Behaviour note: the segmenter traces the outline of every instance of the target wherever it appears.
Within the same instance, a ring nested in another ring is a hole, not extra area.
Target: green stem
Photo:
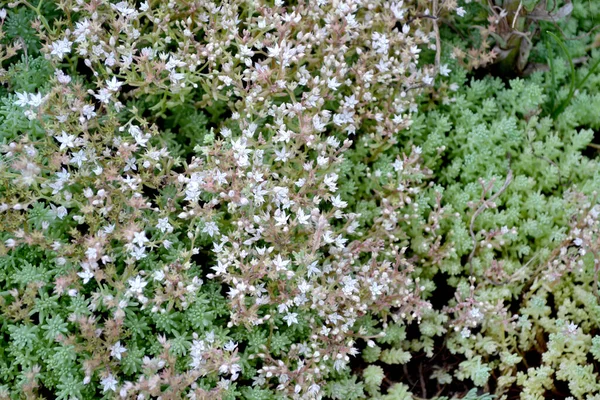
[[[51,30],[48,23],[46,19],[42,14],[41,11],[41,7],[43,3],[44,0],[40,0],[37,6],[38,7],[35,7],[30,3],[26,0],[22,0],[22,4],[26,5],[28,7],[35,12],[37,16],[40,20],[47,32],[50,34]]]
[[[576,76],[574,64],[572,58],[569,53],[568,50],[564,44],[556,35],[549,31],[546,31],[558,44],[563,51],[567,57],[569,64],[571,75],[571,79],[570,84],[569,93],[567,97],[556,110],[553,111],[552,116],[555,119],[561,113],[565,110],[572,98],[574,94],[576,85]]]

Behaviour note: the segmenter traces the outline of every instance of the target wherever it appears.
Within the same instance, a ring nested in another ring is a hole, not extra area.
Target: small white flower
[[[145,243],[149,242],[149,240],[146,236],[144,231],[140,232],[136,232],[134,233],[134,237],[131,243],[136,244],[140,246],[144,246]]]
[[[218,227],[216,223],[212,221],[208,221],[210,222],[207,222],[202,230],[203,233],[207,233],[210,237],[214,237],[214,235],[219,233],[219,231]]]
[[[288,324],[286,325],[290,326],[293,324],[299,323],[297,318],[298,314],[296,313],[289,313],[285,315],[283,318],[283,320]]]
[[[156,270],[153,275],[153,279],[159,281],[159,282],[164,280],[165,274],[162,270]]]
[[[451,71],[448,67],[447,64],[444,64],[440,66],[440,74],[443,76],[448,76]]]
[[[93,94],[96,99],[97,99],[103,103],[108,104],[110,101],[112,94],[108,89],[104,88],[103,88],[99,90],[97,94]]]
[[[16,92],[17,99],[15,102],[16,105],[20,107],[24,107],[28,105],[29,103],[29,95],[28,93],[24,93]]]
[[[59,206],[56,210],[56,216],[60,219],[62,220],[68,213],[67,209],[63,206]]]
[[[131,291],[138,294],[142,294],[144,288],[147,284],[147,282],[142,279],[138,274],[134,279],[129,279],[128,282]]]
[[[138,261],[143,259],[147,257],[146,252],[146,248],[143,246],[133,246],[129,254]]]
[[[465,327],[464,327],[461,332],[461,336],[464,338],[469,338],[471,336],[471,332],[469,328]]]
[[[274,150],[276,156],[275,161],[278,161],[287,162],[290,155],[291,154],[287,153],[285,147],[284,147],[280,150]]]
[[[238,344],[231,340],[225,344],[223,348],[223,349],[227,351],[232,352],[234,351]]]
[[[36,93],[38,94],[30,94],[28,104],[33,107],[39,107],[44,102],[44,98],[41,93]]]
[[[51,50],[51,55],[55,56],[60,60],[64,59],[64,55],[70,53],[71,49],[72,42],[68,41],[69,40],[65,38],[61,40],[59,40],[51,44],[52,52]]]
[[[347,202],[341,200],[340,194],[336,196],[331,198],[331,202],[334,207],[341,209],[345,208],[347,206]]]
[[[456,13],[461,17],[462,17],[466,14],[466,10],[462,7],[459,7],[456,9]]]
[[[85,253],[88,259],[91,260],[97,259],[97,257],[98,253],[96,248],[94,247],[89,247],[86,251]]]
[[[67,148],[72,148],[75,146],[75,142],[76,136],[74,135],[69,135],[64,131],[62,131],[60,136],[54,136],[56,140],[60,143],[61,143],[60,148],[60,150],[63,150]]]
[[[578,325],[572,322],[566,325],[565,332],[569,335],[574,335],[577,333]]]
[[[81,167],[83,162],[88,160],[83,150],[78,151],[80,152],[75,153],[74,152],[70,161],[71,164],[75,164],[79,167]]]
[[[119,82],[115,76],[113,76],[111,80],[106,80],[106,82],[108,90],[112,91],[113,92],[117,92],[123,84],[123,82]]]
[[[116,391],[116,386],[118,382],[112,374],[109,374],[105,379],[104,377],[101,381],[101,385],[103,386],[103,393],[104,393],[110,390],[111,391]]]
[[[284,260],[279,253],[274,261],[273,259],[273,262],[275,266],[277,271],[284,270],[285,270],[287,266],[290,262],[290,260]]]
[[[341,85],[341,83],[337,82],[336,77],[334,77],[328,79],[327,84],[328,88],[334,91],[336,91]]]
[[[77,275],[83,279],[83,283],[86,284],[90,281],[90,279],[94,277],[94,274],[88,269],[84,269],[84,271],[82,272],[77,273]]]
[[[169,221],[168,217],[163,217],[165,218],[159,218],[156,227],[158,229],[163,233],[168,232],[166,233],[170,233],[173,232],[173,228]]]
[[[62,70],[56,70],[55,74],[59,83],[66,85],[70,83],[71,82],[71,78],[70,76],[65,74]]]
[[[119,360],[121,360],[122,356],[122,353],[126,352],[127,350],[125,347],[120,344],[120,341],[118,341],[111,347],[111,351],[110,355]]]

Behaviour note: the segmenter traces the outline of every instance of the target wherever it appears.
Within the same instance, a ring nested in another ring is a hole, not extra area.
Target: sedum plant
[[[441,21],[462,19],[473,6],[451,1],[372,1],[258,2],[69,0],[34,4],[19,0],[1,8],[0,195],[0,398],[314,399],[508,398],[516,391],[523,400],[568,395],[578,399],[599,397],[597,379],[599,246],[598,159],[592,158],[599,100],[596,69],[586,66],[569,71],[557,62],[550,72],[537,71],[526,80],[474,79],[443,48]]]
[[[50,395],[56,399],[107,398],[318,398],[343,394],[357,398],[363,396],[363,386],[349,373],[349,360],[360,353],[356,344],[385,334],[362,323],[387,324],[387,320],[419,320],[430,307],[414,274],[414,265],[404,255],[396,213],[412,200],[399,189],[389,188],[372,198],[384,204],[387,212],[361,215],[341,195],[339,178],[356,136],[369,135],[373,148],[410,125],[416,94],[431,86],[439,66],[419,61],[421,51],[437,51],[432,20],[412,17],[429,11],[420,2],[313,2],[293,5],[249,2],[171,1],[119,2],[74,0],[55,3],[62,15],[56,20],[41,6],[21,0],[1,12],[9,20],[34,14],[28,38],[38,38],[34,45],[7,34],[6,57],[34,46],[41,53],[32,50],[2,73],[9,90],[5,97],[4,130],[1,138],[0,191],[2,275],[2,398]],[[418,147],[404,155],[404,186],[417,192],[432,171],[423,167]],[[436,5],[436,13],[455,12],[456,3]],[[22,69],[37,80],[23,80]],[[398,355],[390,353],[388,361],[396,363]]]

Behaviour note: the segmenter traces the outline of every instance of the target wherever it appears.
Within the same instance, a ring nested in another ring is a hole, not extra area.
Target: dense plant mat
[[[595,2],[495,1],[262,1],[152,0],[135,2],[99,0],[28,1],[0,2],[0,389],[0,399],[381,399],[600,398],[599,198],[600,99],[596,29],[600,8]]]

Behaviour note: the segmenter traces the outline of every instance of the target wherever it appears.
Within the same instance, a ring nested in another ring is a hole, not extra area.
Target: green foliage
[[[158,2],[100,2],[83,6],[78,1],[48,2],[10,4],[2,24],[0,112],[0,400],[24,398],[88,399],[122,397],[143,398],[408,400],[424,394],[414,378],[436,386],[443,393],[470,400],[491,400],[516,389],[523,400],[543,399],[565,386],[576,399],[597,398],[600,354],[599,217],[600,160],[596,156],[600,126],[600,82],[598,44],[589,32],[600,20],[600,5],[573,4],[572,18],[549,22],[548,1],[529,1],[461,2],[470,17],[462,19],[458,3],[448,2],[433,17],[422,1],[361,5],[300,2],[202,4]],[[494,43],[504,68],[516,63],[519,77],[474,77],[466,71],[491,62],[490,44]],[[525,74],[526,62],[548,63],[537,67]],[[557,2],[558,10],[570,10],[569,2]],[[450,31],[473,33],[463,40]],[[540,363],[530,364],[530,354],[537,353]],[[441,50],[432,46],[440,31]]]

